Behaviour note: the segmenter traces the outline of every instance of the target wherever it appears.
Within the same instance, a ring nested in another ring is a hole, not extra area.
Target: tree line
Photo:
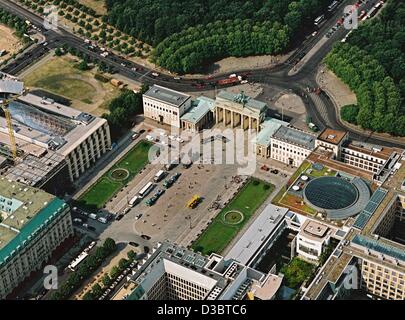
[[[60,286],[58,290],[54,292],[51,298],[53,300],[66,300],[82,285],[85,280],[91,276],[91,274],[99,268],[109,255],[116,251],[116,244],[114,240],[108,237],[104,242],[102,246],[97,247],[93,254],[89,255],[79,266],[77,270],[69,275],[66,281]]]
[[[16,30],[16,35],[20,38],[24,38],[24,34],[26,34],[28,30],[28,27],[26,23],[20,18],[12,14],[1,8],[0,9],[0,23],[4,24],[11,28]]]
[[[229,20],[224,23],[220,22],[211,23],[206,26],[201,25],[196,27],[192,27],[181,33],[176,34],[167,38],[157,46],[153,54],[153,61],[159,65],[165,68],[178,73],[187,73],[199,71],[207,62],[219,60],[225,57],[232,56],[238,57],[262,54],[278,54],[285,50],[289,43],[288,28],[277,22],[272,25],[268,22],[255,24],[250,20],[239,20],[231,21]]]
[[[121,95],[111,101],[108,107],[109,111],[101,116],[108,121],[110,128],[112,138],[114,139],[118,137],[126,130],[132,126],[134,116],[143,113],[143,100],[142,95],[150,88],[146,85],[142,85],[142,87],[140,91],[136,93],[130,90],[124,90]]]
[[[197,71],[206,63],[229,56],[246,56],[262,54],[277,54],[283,52],[296,40],[302,37],[306,28],[312,28],[314,17],[324,10],[331,0],[252,0],[248,1],[242,0],[229,1],[225,0],[174,0],[170,1],[162,0],[105,0],[108,11],[107,21],[121,30],[156,47],[153,57],[156,63],[172,71],[183,73]]]
[[[405,24],[405,4],[391,0],[379,17],[363,25],[353,32],[347,43],[338,43],[326,58],[325,61],[329,68],[351,88],[357,95],[358,104],[343,107],[341,111],[342,119],[361,126],[363,128],[378,132],[384,132],[399,136],[405,136]]]

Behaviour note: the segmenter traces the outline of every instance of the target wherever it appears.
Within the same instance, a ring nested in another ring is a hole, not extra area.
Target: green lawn
[[[223,209],[221,211],[199,238],[193,243],[192,248],[195,250],[207,255],[213,252],[221,253],[237,234],[241,228],[245,225],[259,207],[268,197],[274,191],[274,186],[259,180],[251,179],[227,206]],[[235,225],[228,224],[224,222],[224,215],[231,210],[236,210],[242,212],[244,216],[244,220],[240,223]]]
[[[148,163],[148,153],[152,144],[146,141],[141,141],[132,149],[116,164],[90,187],[79,199],[79,204],[84,207],[90,210],[96,210],[101,208],[127,183]],[[129,175],[125,180],[117,181],[111,179],[111,173],[118,168],[122,168],[129,171]]]

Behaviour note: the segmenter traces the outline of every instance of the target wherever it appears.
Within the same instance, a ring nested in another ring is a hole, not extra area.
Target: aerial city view
[[[0,0],[0,300],[45,300],[130,301],[135,305],[150,300],[167,301],[149,312],[153,315],[175,315],[186,318],[198,311],[170,305],[172,300],[197,300],[206,305],[201,314],[244,314],[251,303],[275,303],[281,300],[363,300],[405,300],[405,1],[399,0]],[[226,310],[214,300],[228,301]],[[219,309],[209,309],[214,302]]]

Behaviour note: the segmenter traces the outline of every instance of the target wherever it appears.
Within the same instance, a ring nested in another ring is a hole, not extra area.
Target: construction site
[[[111,142],[109,129],[107,121],[58,103],[51,99],[25,92],[23,83],[13,77],[3,74],[0,78],[0,93],[2,113],[0,119],[0,173],[9,179],[31,186],[39,187],[55,194],[62,194],[78,178],[111,148]]]

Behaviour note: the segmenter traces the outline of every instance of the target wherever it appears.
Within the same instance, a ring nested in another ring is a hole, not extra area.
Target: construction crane
[[[0,100],[0,106],[4,112],[8,129],[10,142],[10,147],[13,160],[14,164],[16,162],[17,158],[17,147],[15,139],[14,131],[12,123],[11,114],[8,108],[10,102],[14,101],[18,99],[18,96],[8,99],[4,99]]]

